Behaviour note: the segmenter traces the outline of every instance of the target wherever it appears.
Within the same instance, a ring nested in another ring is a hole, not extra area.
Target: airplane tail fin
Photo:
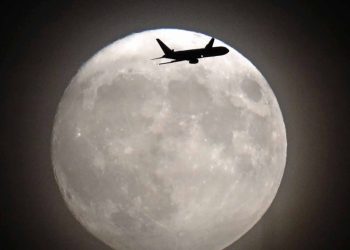
[[[158,39],[156,39],[158,43],[162,49],[165,55],[171,54],[172,52],[172,50],[164,44],[161,40],[157,38]]]
[[[215,38],[211,38],[211,39],[207,45],[206,44],[205,49],[209,49],[213,47],[214,39]]]

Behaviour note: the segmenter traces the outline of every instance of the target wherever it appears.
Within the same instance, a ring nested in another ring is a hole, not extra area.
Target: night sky
[[[49,249],[56,250],[97,249],[104,250],[111,249],[91,235],[75,220],[64,203],[54,178],[50,155],[51,132],[57,107],[64,90],[81,65],[102,48],[116,40],[132,33],[155,28],[177,28],[196,31],[216,37],[236,49],[251,61],[267,79],[277,98],[284,117],[288,139],[287,164],[280,188],[272,205],[260,221],[243,237],[227,249],[245,250],[290,249],[344,249],[349,242],[349,207],[346,203],[350,200],[349,190],[350,174],[349,132],[350,72],[347,66],[350,54],[346,47],[349,43],[349,22],[345,6],[332,1],[326,4],[297,1],[219,1],[210,0],[195,1],[39,1],[28,3],[2,3],[0,51],[0,193],[0,249]]]

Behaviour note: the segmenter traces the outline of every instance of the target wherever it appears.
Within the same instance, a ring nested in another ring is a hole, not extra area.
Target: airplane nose
[[[220,53],[223,55],[228,53],[229,51],[227,48],[222,46],[221,48],[220,46]]]

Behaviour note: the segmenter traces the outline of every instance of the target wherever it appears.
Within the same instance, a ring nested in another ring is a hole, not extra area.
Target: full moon
[[[216,39],[213,46],[226,46],[230,52],[223,56],[200,59],[198,64],[190,64],[186,61],[158,66],[159,61],[149,60],[164,54],[155,39],[159,38],[172,49],[179,50],[205,47],[211,37],[200,33],[175,29],[158,29],[132,34],[111,44],[97,53],[81,67],[68,86],[59,104],[52,134],[52,159],[56,180],[66,203],[75,218],[92,234],[114,249],[161,250],[221,250],[234,242],[256,224],[271,204],[277,192],[285,168],[287,143],[284,121],[277,100],[266,80],[253,64],[233,48]]]

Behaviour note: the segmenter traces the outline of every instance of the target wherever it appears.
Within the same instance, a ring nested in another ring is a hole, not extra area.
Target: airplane
[[[178,51],[174,51],[174,49],[171,49],[164,44],[161,40],[157,38],[157,41],[164,53],[164,55],[160,57],[151,59],[152,60],[160,59],[165,58],[170,59],[174,59],[174,60],[167,62],[163,63],[159,63],[159,65],[173,63],[183,61],[187,61],[191,64],[196,64],[200,61],[198,59],[206,57],[211,57],[223,55],[228,53],[230,51],[225,47],[220,46],[218,47],[213,47],[214,39],[215,38],[211,38],[211,39],[207,45],[203,48],[187,50]]]

